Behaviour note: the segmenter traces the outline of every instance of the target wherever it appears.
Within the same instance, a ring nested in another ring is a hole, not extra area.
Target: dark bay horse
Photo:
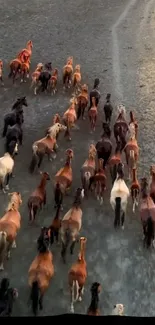
[[[13,305],[14,301],[18,298],[18,293],[17,289],[13,288],[10,287],[10,282],[8,278],[4,278],[1,280],[0,289],[0,317],[5,316],[11,316],[12,314],[13,309]]]
[[[27,102],[26,97],[21,97],[20,99],[19,97],[15,103],[12,108],[12,112],[5,115],[4,118],[4,124],[2,136],[5,137],[7,132],[8,126],[12,126],[16,124],[17,122],[17,120],[21,119],[22,123],[24,122],[24,118],[22,106],[28,107],[26,106],[28,106]]]
[[[8,148],[12,145],[14,144],[12,143],[20,143],[18,144],[22,145],[23,137],[22,123],[22,119],[20,115],[17,120],[17,123],[13,126],[8,128],[6,136],[6,141],[5,148],[7,153],[9,149]]]
[[[112,113],[113,111],[113,107],[111,103],[111,94],[108,93],[106,97],[106,102],[103,109],[104,110],[105,118],[106,122],[109,123],[111,122]]]
[[[108,134],[105,132],[101,137],[101,139],[97,142],[96,147],[98,159],[102,158],[103,160],[103,169],[104,169],[111,155],[112,149],[112,143],[110,139],[109,134]]]
[[[119,114],[114,125],[114,134],[116,141],[116,142],[120,140],[120,132],[123,132],[125,137],[126,137],[128,130],[128,124],[125,118],[126,110],[125,112],[125,107],[122,105],[120,105],[120,107],[118,109]]]
[[[98,106],[101,95],[100,96],[99,87],[100,81],[97,77],[94,81],[94,85],[93,89],[90,93],[90,105],[88,110],[90,110],[92,106],[92,98],[95,97],[95,105]]]

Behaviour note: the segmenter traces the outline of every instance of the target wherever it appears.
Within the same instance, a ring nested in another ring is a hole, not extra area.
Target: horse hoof
[[[70,313],[74,313],[74,308],[73,305],[70,309]]]
[[[53,155],[52,158],[55,159],[56,159],[56,155]]]
[[[122,227],[122,230],[124,230],[124,224]]]
[[[9,185],[6,185],[5,188],[7,190],[9,190]]]
[[[8,252],[7,257],[8,261],[9,260],[11,255],[10,252]]]
[[[6,193],[6,191],[4,189],[2,190],[5,195]]]
[[[0,271],[3,271],[4,269],[4,267],[2,263],[0,266]]]
[[[69,141],[71,141],[71,138],[69,138]]]
[[[16,242],[14,241],[12,245],[12,248],[16,248],[17,246],[16,247]]]
[[[79,295],[78,301],[81,302],[82,301],[82,297],[80,296]]]

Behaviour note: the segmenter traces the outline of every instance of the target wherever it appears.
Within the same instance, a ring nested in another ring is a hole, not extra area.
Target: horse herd
[[[87,276],[87,265],[85,257],[85,251],[87,239],[83,237],[79,237],[82,226],[82,200],[89,197],[90,193],[94,194],[101,205],[104,201],[104,196],[107,190],[107,178],[110,173],[112,186],[110,197],[110,203],[114,213],[114,227],[124,229],[124,224],[127,207],[130,196],[133,204],[133,212],[139,209],[143,230],[143,236],[144,244],[147,248],[154,244],[155,220],[155,166],[151,166],[150,172],[152,179],[149,183],[148,178],[142,178],[140,183],[137,177],[137,169],[139,158],[139,148],[137,139],[138,133],[138,123],[132,111],[130,113],[130,120],[128,121],[125,107],[121,104],[118,108],[117,117],[113,126],[113,133],[116,145],[113,153],[113,149],[111,120],[113,111],[113,107],[111,103],[111,94],[107,94],[106,101],[104,108],[105,120],[102,124],[103,132],[100,139],[95,145],[91,142],[88,152],[88,156],[81,167],[81,187],[77,188],[72,206],[64,216],[60,219],[60,212],[63,208],[63,201],[73,182],[72,161],[74,154],[73,150],[69,148],[65,153],[66,160],[64,166],[55,174],[53,185],[56,214],[52,222],[48,227],[42,227],[37,243],[38,253],[31,265],[28,272],[30,292],[29,303],[31,304],[33,313],[37,315],[38,309],[43,310],[43,298],[46,291],[54,274],[54,266],[51,246],[56,242],[61,242],[61,253],[62,261],[66,264],[66,253],[69,245],[70,254],[73,254],[76,242],[80,242],[80,251],[76,262],[72,265],[68,275],[68,280],[71,300],[70,311],[74,313],[74,302],[82,300]],[[95,79],[93,88],[89,93],[87,84],[81,85],[81,78],[80,65],[76,66],[74,72],[73,65],[73,58],[69,57],[63,69],[63,84],[65,88],[73,87],[74,94],[67,109],[62,116],[55,114],[52,124],[45,132],[45,136],[32,144],[32,156],[29,167],[29,172],[33,173],[40,168],[45,154],[51,162],[56,158],[58,147],[59,136],[62,131],[67,139],[71,141],[73,128],[78,129],[77,122],[80,117],[84,120],[87,106],[91,134],[95,131],[97,117],[99,112],[98,107],[100,100],[99,79]],[[0,159],[0,179],[1,187],[4,193],[9,189],[9,183],[12,176],[15,162],[15,157],[23,140],[23,131],[24,115],[23,106],[28,106],[26,96],[18,99],[10,112],[4,116],[4,126],[2,136],[6,138],[5,153]],[[11,249],[16,247],[16,238],[21,226],[21,216],[19,210],[22,203],[22,198],[20,192],[9,193],[10,201],[4,215],[0,220],[0,270],[4,270],[4,263],[10,256]],[[29,221],[32,226],[35,222],[38,212],[46,203],[46,185],[50,178],[49,172],[40,172],[41,178],[39,185],[32,193],[29,198],[27,204],[29,212]],[[41,63],[32,76],[32,83],[35,88],[35,95],[40,82],[44,91],[51,87],[54,94],[56,90],[57,78],[47,70],[51,69],[51,62],[44,67]],[[9,280],[5,278],[1,281],[0,294],[0,315],[11,315],[12,311],[13,300],[18,297],[18,291],[9,287]],[[24,65],[29,64],[32,51],[32,41],[29,41],[27,48],[22,50],[16,59],[10,62],[10,77],[13,76],[13,82],[19,73],[24,81],[25,74],[30,70],[25,70]],[[91,288],[91,303],[87,311],[88,315],[100,315],[98,304],[101,287],[100,283],[94,282]],[[112,314],[123,315],[125,307],[121,304],[116,304]],[[124,152],[127,167],[130,186],[126,185],[123,159]],[[1,67],[1,80],[3,83],[2,72],[3,64]],[[51,78],[46,78],[49,72]],[[74,295],[76,288],[76,297]]]

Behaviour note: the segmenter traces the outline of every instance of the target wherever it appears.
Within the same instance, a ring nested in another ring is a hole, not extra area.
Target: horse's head
[[[80,65],[76,65],[75,68],[75,72],[80,72],[81,65],[80,67]]]
[[[67,65],[73,65],[73,57],[71,56],[69,57],[68,57],[67,61]]]
[[[52,63],[50,62],[45,64],[45,69],[49,70],[47,71],[52,71]]]
[[[60,123],[57,123],[55,125],[57,124],[58,132],[58,133],[62,131],[66,131],[67,129],[68,128],[64,125]]]
[[[22,200],[21,195],[19,192],[11,192],[13,193],[8,193],[9,196],[11,196],[11,200],[12,204],[16,203],[20,206],[22,204]]]
[[[53,118],[53,125],[57,123],[60,123],[61,122],[61,118],[59,114],[55,114]]]
[[[48,173],[46,172],[44,172],[40,171],[40,175],[42,175],[42,177],[46,180],[50,180],[50,177]]]
[[[78,101],[76,97],[72,97],[70,100],[70,103],[73,105],[77,105]]]
[[[15,145],[13,153],[13,156],[18,154],[18,142],[16,142]]]
[[[114,304],[113,315],[116,315],[123,316],[124,312],[124,305],[122,304],[116,304],[115,306]]]
[[[90,292],[91,290],[92,295],[98,295],[99,292],[100,294],[101,290],[101,284],[97,282],[94,282],[91,287]]]
[[[53,71],[53,76],[58,76],[58,69],[56,67]]]
[[[84,198],[84,189],[80,188],[77,188],[76,193],[76,197],[82,199]]]
[[[96,157],[97,152],[96,148],[94,144],[91,144],[89,147],[89,157],[93,159]]]
[[[100,82],[99,78],[95,78],[94,83],[94,88],[97,88],[99,86]]]
[[[38,63],[36,69],[36,70],[41,72],[42,71],[44,66],[43,63]]]
[[[74,153],[72,149],[67,149],[66,151],[66,155],[69,159],[73,159],[74,157]]]
[[[118,112],[118,116],[117,120],[120,119],[121,119],[125,120],[126,114],[126,110],[124,105],[122,104],[120,104],[120,106],[119,104],[117,108]]]
[[[107,102],[109,102],[111,98],[111,94],[109,92],[106,97]]]
[[[152,165],[150,168],[150,174],[151,176],[155,176],[155,165]]]
[[[22,96],[24,97],[21,97],[17,99],[19,106],[23,105],[23,106],[27,107],[28,105],[27,101],[26,96]]]
[[[31,47],[30,48],[32,49],[33,48],[33,44],[31,40],[29,40],[26,45],[27,48]]]
[[[122,179],[124,176],[124,165],[121,161],[119,164],[118,162],[117,169],[117,174],[120,179]]]
[[[81,86],[81,91],[88,92],[88,86],[85,84]]]

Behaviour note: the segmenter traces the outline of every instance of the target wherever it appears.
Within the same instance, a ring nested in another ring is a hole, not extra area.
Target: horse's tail
[[[35,167],[37,163],[38,158],[37,154],[38,146],[37,145],[33,145],[32,150],[33,148],[33,153],[31,162],[29,168],[29,172],[32,173],[34,172]]]
[[[8,126],[8,125],[4,119],[4,125],[3,130],[2,137],[5,137],[7,132]]]
[[[0,231],[0,256],[3,256],[4,253],[7,245],[7,233],[4,231]]]
[[[146,230],[146,236],[145,240],[147,248],[149,248],[151,246],[152,240],[154,237],[154,226],[151,216],[150,216],[147,221]]]
[[[63,195],[59,182],[58,182],[55,187],[54,195],[55,197],[55,201],[56,207],[58,207],[62,205],[63,197]]]
[[[132,111],[130,111],[130,117],[131,123],[134,123],[134,115]]]
[[[86,197],[88,195],[88,191],[90,186],[90,181],[91,175],[89,171],[87,172],[85,172],[84,177],[84,183],[83,181],[84,184],[83,185]]]
[[[32,284],[31,292],[30,297],[30,298],[32,302],[32,311],[35,316],[37,316],[38,310],[39,300],[40,290],[39,286],[38,281],[34,281]]]
[[[70,130],[69,121],[69,117],[67,116],[66,122],[66,126],[67,128],[65,132],[64,137],[69,137],[70,135]]]
[[[115,209],[115,214],[114,227],[116,228],[120,226],[120,220],[121,206],[121,199],[120,197],[116,197],[115,200],[116,204]]]

